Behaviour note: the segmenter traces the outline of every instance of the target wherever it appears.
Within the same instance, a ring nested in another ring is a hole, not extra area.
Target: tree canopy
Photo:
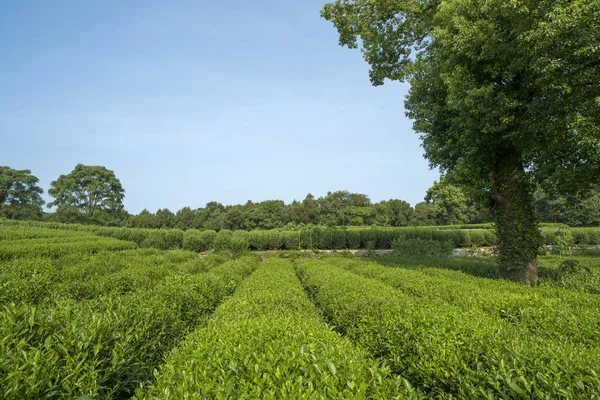
[[[45,202],[40,195],[44,192],[38,185],[39,179],[31,174],[31,170],[16,170],[6,166],[0,166],[0,217],[11,219],[37,219],[41,218],[43,213],[42,208]]]
[[[408,116],[414,120],[414,128],[420,135],[431,166],[460,176],[463,182],[487,195],[488,202],[495,215],[499,239],[499,261],[504,276],[531,282],[537,279],[536,254],[541,243],[533,199],[533,180],[557,182],[555,187],[565,192],[583,190],[600,179],[600,3],[595,0],[339,0],[325,5],[321,15],[335,24],[340,36],[340,44],[353,48],[361,47],[365,60],[371,65],[370,78],[374,85],[384,84],[385,79],[409,81],[411,88],[405,103]]]
[[[51,188],[47,191],[55,200],[49,203],[47,207],[57,207],[57,214],[68,220],[73,220],[81,219],[85,222],[91,223],[96,218],[119,215],[123,209],[124,190],[120,182],[112,171],[103,166],[88,166],[79,163],[70,174],[62,175],[51,183]]]

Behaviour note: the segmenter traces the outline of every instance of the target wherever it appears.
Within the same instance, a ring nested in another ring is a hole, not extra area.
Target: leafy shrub
[[[392,248],[396,255],[409,256],[447,256],[451,255],[453,249],[453,245],[451,241],[440,242],[436,240],[427,240],[418,238],[410,239],[399,238],[393,241]]]
[[[218,252],[226,251],[230,249],[232,235],[232,231],[224,229],[217,233],[213,241],[213,251]]]
[[[347,231],[345,230],[337,229],[333,229],[332,231],[331,229],[332,245],[332,249],[344,249],[348,248],[346,239],[347,235]]]
[[[372,248],[370,249],[374,249],[377,243],[377,232],[373,229],[366,229],[358,231],[360,232],[361,248],[367,249]]]
[[[356,230],[348,230],[346,234],[348,246],[349,249],[359,249],[361,244],[361,238],[360,231]]]
[[[212,247],[214,239],[217,233],[212,230],[200,231],[193,229],[184,232],[184,238],[182,244],[183,249],[189,250],[197,252],[204,252],[209,251]]]
[[[301,245],[300,238],[300,231],[280,231],[280,235],[282,243],[282,248],[288,250],[299,250]]]

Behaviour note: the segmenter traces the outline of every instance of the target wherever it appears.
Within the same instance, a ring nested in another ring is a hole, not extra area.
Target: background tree
[[[156,225],[160,228],[173,228],[175,224],[175,214],[166,208],[164,209],[160,209],[156,211]]]
[[[414,120],[414,129],[421,134],[426,155],[432,167],[439,167],[442,172],[459,171],[463,182],[485,194],[487,203],[494,214],[499,244],[499,265],[502,276],[531,283],[537,280],[537,255],[541,242],[533,196],[534,180],[555,179],[563,191],[583,190],[600,177],[600,59],[598,55],[600,24],[600,2],[593,0],[558,1],[554,0],[339,0],[325,5],[322,15],[334,24],[340,35],[340,44],[353,48],[361,46],[364,57],[371,67],[370,78],[374,85],[382,85],[385,79],[409,81],[411,88],[405,104],[408,116]]]
[[[125,192],[113,171],[101,166],[86,166],[82,164],[78,164],[71,173],[61,176],[51,183],[51,187],[48,192],[55,200],[49,203],[47,207],[57,207],[57,213],[61,219],[70,222],[74,220],[81,220],[81,222],[92,223],[101,219],[103,220],[108,216],[119,215],[123,209],[122,203]]]
[[[41,196],[43,191],[38,185],[39,179],[31,174],[31,170],[16,170],[6,166],[0,166],[0,217],[11,219],[39,219],[43,216],[42,207],[45,203]]]
[[[414,209],[415,211],[415,217],[414,221],[416,225],[425,226],[437,225],[438,206],[434,204],[425,202],[420,202],[415,205]]]
[[[412,223],[415,217],[413,209],[408,202],[396,199],[391,199],[388,201],[382,201],[374,205],[375,216],[374,221],[375,224],[381,226],[388,226],[397,227],[406,226]]]
[[[129,219],[129,226],[135,228],[157,228],[158,226],[156,215],[155,215],[148,210],[144,208],[139,214],[131,216]]]
[[[600,186],[595,186],[593,189],[582,195],[571,195],[551,194],[539,187],[534,194],[538,212],[543,222],[563,223],[572,226],[600,226]]]

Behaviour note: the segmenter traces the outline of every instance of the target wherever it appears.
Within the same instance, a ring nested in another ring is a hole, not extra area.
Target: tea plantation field
[[[533,288],[497,279],[493,261],[482,259],[384,257],[361,259],[352,257],[282,254],[263,261],[250,254],[231,259],[214,253],[204,257],[183,249],[165,250],[140,245],[144,240],[123,240],[87,230],[29,224],[0,224],[0,399],[282,399],[412,399],[429,398],[600,399],[600,252],[591,250],[571,256],[540,256],[540,284]]]

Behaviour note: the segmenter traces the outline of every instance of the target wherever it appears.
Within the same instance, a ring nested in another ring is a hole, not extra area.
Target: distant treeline
[[[342,191],[335,191],[317,199],[310,193],[301,201],[295,200],[288,204],[281,200],[271,200],[259,202],[250,201],[242,205],[226,205],[216,202],[210,202],[204,207],[195,209],[185,207],[176,212],[161,208],[154,213],[146,209],[135,216],[123,212],[119,215],[97,214],[99,224],[140,228],[166,228],[210,230],[247,230],[285,228],[304,225],[325,226],[369,226],[392,227],[465,224],[490,222],[490,218],[487,211],[469,201],[461,192],[451,199],[443,195],[435,197],[429,195],[425,201],[417,204],[413,207],[406,201],[394,199],[372,203],[367,195]],[[61,222],[84,222],[77,213],[70,216],[63,213],[59,215],[47,214],[45,220]]]
[[[143,228],[209,229],[217,231],[224,229],[237,230],[269,229],[308,225],[329,226],[378,226],[382,227],[431,226],[486,223],[491,222],[492,218],[487,208],[471,200],[456,186],[446,184],[441,181],[434,184],[428,191],[424,201],[416,204],[413,208],[407,201],[394,199],[372,203],[367,195],[342,191],[330,192],[325,196],[317,198],[309,194],[301,201],[296,201],[286,204],[280,200],[271,200],[260,202],[249,201],[242,205],[223,205],[217,202],[209,202],[205,207],[194,209],[186,206],[175,213],[165,208],[153,212],[145,210],[136,215],[125,213],[118,218],[107,216],[106,221],[98,220],[99,224]],[[561,223],[577,227],[600,226],[600,191],[593,192],[590,196],[582,199],[569,199],[558,196],[550,196],[540,189],[536,193],[536,203],[542,222]],[[63,222],[82,222],[76,217],[70,220],[47,215],[45,219]]]
[[[43,220],[54,222],[141,228],[167,228],[207,230],[262,230],[311,226],[339,227],[356,226],[396,227],[413,226],[433,226],[486,223],[492,220],[490,207],[472,196],[467,196],[461,187],[454,185],[452,177],[442,177],[427,190],[424,200],[413,207],[405,200],[393,199],[373,203],[366,194],[354,193],[345,190],[329,192],[324,196],[316,198],[310,193],[301,201],[295,200],[288,204],[281,200],[270,200],[259,202],[250,201],[242,205],[225,205],[213,201],[200,208],[185,207],[174,213],[166,208],[152,212],[146,209],[136,215],[130,214],[122,207],[125,191],[112,171],[102,166],[86,166],[79,163],[72,172],[52,182],[48,194],[55,199],[46,206],[55,208],[56,212],[44,213],[42,207],[45,203],[41,196],[43,189],[38,186],[39,179],[28,170],[16,170],[9,167],[0,167],[0,219]],[[542,222],[563,223],[572,226],[600,226],[600,185],[583,198],[551,196],[539,188],[535,194],[537,208]]]

